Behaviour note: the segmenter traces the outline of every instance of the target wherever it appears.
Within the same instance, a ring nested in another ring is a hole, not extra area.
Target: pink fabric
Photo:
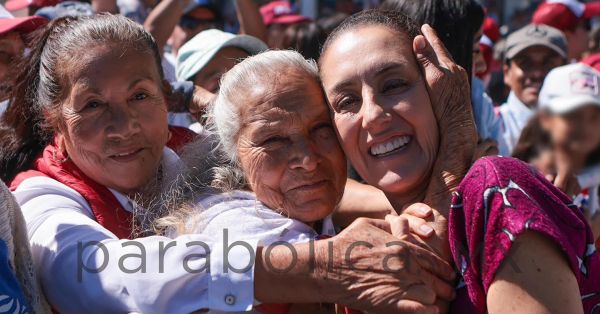
[[[495,275],[511,248],[516,237],[528,230],[538,232],[552,241],[563,251],[578,282],[582,298],[585,313],[600,313],[600,258],[595,249],[594,240],[589,226],[580,210],[572,204],[570,198],[561,192],[529,166],[513,158],[499,157],[486,157],[477,161],[462,182],[452,201],[449,219],[449,229],[450,245],[454,261],[462,276],[457,287],[457,297],[451,306],[451,313],[486,313],[486,295]]]

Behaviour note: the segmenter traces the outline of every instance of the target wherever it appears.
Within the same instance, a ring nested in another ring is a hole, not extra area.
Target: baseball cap
[[[236,35],[215,29],[209,29],[201,32],[195,36],[181,47],[178,53],[176,71],[177,79],[181,81],[191,79],[208,64],[221,49],[228,47],[235,47],[246,51],[252,56],[268,49],[267,45],[260,40],[254,37],[246,35]]]
[[[564,58],[567,59],[567,44],[566,39],[562,32],[555,28],[545,25],[530,24],[512,33],[506,40],[505,57],[508,61],[513,58],[519,53],[528,48],[535,46],[543,46],[551,49]]]
[[[70,16],[92,16],[94,13],[92,6],[88,3],[81,2],[75,1],[64,1],[54,6],[41,8],[36,11],[34,15],[43,17],[49,20],[53,20],[61,17]]]
[[[264,24],[267,26],[274,24],[294,24],[303,22],[310,21],[310,18],[300,15],[299,15],[294,12],[290,3],[286,1],[274,1],[264,5],[260,8],[260,12],[262,16]]]
[[[30,7],[34,7],[39,8],[49,6],[53,6],[59,3],[61,1],[59,0],[8,0],[5,5],[6,9],[9,11],[15,11]]]
[[[562,31],[569,30],[573,30],[582,19],[588,19],[600,15],[600,2],[582,3],[576,0],[547,0],[538,6],[532,18],[532,23],[549,25]]]
[[[17,18],[13,16],[0,4],[0,35],[3,35],[9,32],[15,31],[23,33],[28,33],[47,23],[46,19],[42,17],[35,16],[21,17]]]
[[[207,12],[207,13],[211,14],[215,16],[217,15],[217,11],[215,7],[211,1],[209,0],[191,0],[184,10],[183,13],[184,15],[189,13],[193,11],[198,8],[205,8]]]
[[[600,106],[600,73],[587,65],[580,63],[576,63],[556,68],[549,72],[544,81],[539,98],[539,108],[544,109],[557,114],[564,114],[586,105],[595,105]]]

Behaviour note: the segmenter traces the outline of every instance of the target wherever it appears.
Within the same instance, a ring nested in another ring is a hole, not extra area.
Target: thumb
[[[413,41],[413,51],[418,62],[421,67],[425,70],[431,67],[437,67],[439,64],[437,57],[434,50],[423,35],[417,35]]]

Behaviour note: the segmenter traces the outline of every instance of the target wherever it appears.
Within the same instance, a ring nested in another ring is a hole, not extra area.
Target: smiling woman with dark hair
[[[369,183],[382,190],[399,214],[407,204],[431,201],[429,189],[432,183],[441,180],[449,186],[446,202],[432,203],[437,211],[432,225],[436,230],[436,237],[427,241],[435,251],[447,258],[451,258],[462,277],[456,289],[457,297],[451,305],[451,311],[457,313],[504,313],[508,310],[513,313],[593,313],[600,302],[600,257],[595,252],[592,233],[581,212],[572,205],[570,199],[534,170],[513,158],[487,157],[472,163],[463,163],[463,156],[473,147],[467,144],[476,140],[467,100],[463,100],[461,110],[452,111],[453,106],[435,106],[438,95],[469,88],[465,79],[462,86],[430,86],[423,73],[452,71],[453,67],[447,54],[433,36],[433,30],[428,26],[421,27],[425,37],[419,34],[419,27],[406,16],[391,11],[365,11],[345,20],[328,38],[319,61],[322,81],[342,148],[360,175]],[[438,59],[423,69],[419,61],[433,49],[437,52]],[[437,168],[440,158],[456,165],[446,170]],[[445,127],[448,123],[463,131],[457,133]],[[460,183],[450,199],[450,193],[456,182]],[[421,51],[413,56],[413,47],[421,47]],[[463,178],[462,167],[470,170]]]

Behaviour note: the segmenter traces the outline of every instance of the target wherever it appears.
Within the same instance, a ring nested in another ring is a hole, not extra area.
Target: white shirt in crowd
[[[22,209],[27,225],[34,263],[45,293],[52,306],[61,313],[114,313],[131,312],[154,313],[189,313],[198,309],[209,308],[222,311],[246,311],[252,308],[254,298],[253,264],[243,271],[233,271],[223,268],[225,244],[211,234],[192,234],[180,236],[174,239],[161,236],[151,236],[135,239],[136,245],[125,239],[120,239],[96,222],[89,205],[79,193],[58,181],[44,177],[32,177],[23,181],[13,194]],[[231,249],[228,253],[228,260],[238,264],[249,264],[253,256],[248,250]],[[112,191],[126,210],[131,211],[135,205],[125,195]],[[172,164],[172,160],[177,157],[174,152],[166,149],[163,155],[164,164]],[[255,253],[258,242],[247,238],[245,242]],[[211,272],[195,272],[208,266]],[[143,256],[145,268],[132,271],[140,267]],[[84,266],[92,270],[104,268],[97,272],[84,270]],[[85,245],[92,243],[101,243],[105,250],[98,245]],[[206,247],[212,252],[209,257]]]
[[[502,122],[502,133],[501,140],[499,144],[500,155],[505,156],[510,156],[519,139],[520,136],[523,129],[529,121],[534,116],[535,111],[530,108],[520,101],[515,94],[511,91],[506,103],[500,106],[500,110]]]

